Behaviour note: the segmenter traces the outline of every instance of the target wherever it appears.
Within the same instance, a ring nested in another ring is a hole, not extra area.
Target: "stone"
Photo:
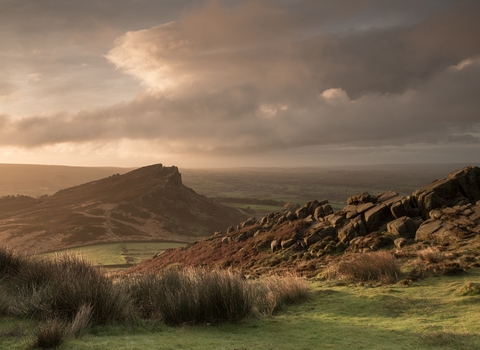
[[[353,222],[349,222],[349,223],[345,225],[345,226],[338,230],[338,237],[339,241],[344,243],[348,242],[354,238],[358,236],[358,231]]]
[[[320,206],[322,207],[325,217],[326,216],[333,214],[334,212],[333,208],[328,203]]]
[[[271,249],[272,253],[274,253],[279,250],[281,246],[279,241],[277,240],[273,240],[271,243]]]
[[[429,219],[422,223],[416,232],[415,239],[417,241],[432,241],[434,237],[433,238],[433,234],[443,226],[443,221],[441,220],[433,219]]]
[[[306,218],[309,214],[308,208],[304,206],[296,210],[296,215],[298,219],[302,219]]]
[[[448,176],[448,178],[456,181],[460,190],[462,194],[466,197],[473,203],[480,200],[480,168],[475,166],[469,166],[451,173]]]
[[[334,214],[333,216],[329,218],[329,223],[337,229],[343,226],[347,221],[346,216],[345,218],[344,214]]]
[[[407,245],[408,241],[407,239],[401,237],[396,239],[395,238],[394,243],[395,247],[400,249]]]
[[[257,223],[256,219],[252,217],[250,218],[249,218],[240,225],[242,229],[246,227],[251,226]]]
[[[403,205],[402,201],[398,201],[394,203],[393,203],[390,208],[392,214],[394,218],[399,218],[403,217],[408,216],[407,212],[404,207],[404,203]]]
[[[347,204],[350,205],[357,205],[370,202],[374,203],[377,201],[376,200],[375,196],[370,195],[368,192],[363,192],[353,196],[349,197],[347,200]]]
[[[372,232],[379,229],[382,225],[391,220],[392,216],[389,208],[385,204],[381,203],[376,205],[370,209],[364,214],[366,226],[369,232]]]
[[[315,210],[314,212],[314,216],[315,220],[320,221],[319,219],[323,218],[325,215],[324,211],[322,206],[318,206]]]
[[[357,206],[357,212],[361,214],[362,213],[364,213],[375,206],[376,205],[370,202],[369,202],[367,203],[361,204]]]
[[[417,230],[417,226],[414,220],[405,216],[392,221],[387,224],[387,231],[393,235],[405,238],[414,238]]]
[[[285,214],[285,216],[286,220],[293,221],[297,219],[297,215],[296,215],[290,211],[287,211]]]
[[[388,206],[395,202],[400,201],[404,198],[401,196],[396,192],[391,190],[383,193],[379,196],[377,198],[377,202],[380,202]]]
[[[304,238],[304,241],[307,246],[310,246],[322,240],[323,238],[318,232],[314,232],[314,233]]]
[[[297,240],[296,238],[292,238],[292,239],[283,240],[281,241],[281,245],[282,249],[286,249],[296,244]]]

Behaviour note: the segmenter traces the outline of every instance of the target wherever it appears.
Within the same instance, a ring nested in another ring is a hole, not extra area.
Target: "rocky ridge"
[[[393,190],[375,195],[364,192],[350,197],[343,209],[335,212],[327,200],[317,200],[306,203],[294,212],[290,211],[271,213],[259,220],[251,218],[227,229],[225,233],[217,232],[212,236],[190,244],[185,248],[169,250],[131,269],[130,272],[144,272],[163,268],[173,263],[181,263],[188,266],[200,266],[205,265],[225,268],[230,266],[250,275],[258,275],[280,270],[296,271],[309,276],[314,276],[331,261],[346,254],[374,251],[381,249],[394,249],[399,256],[410,247],[414,246],[418,249],[428,246],[438,246],[445,250],[462,246],[480,244],[480,167],[470,166],[451,173],[447,178],[434,181],[413,192],[411,196],[402,196]],[[480,251],[473,249],[468,259],[477,265]]]

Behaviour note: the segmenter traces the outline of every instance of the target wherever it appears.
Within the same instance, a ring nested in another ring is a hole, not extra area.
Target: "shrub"
[[[392,283],[397,281],[401,272],[395,258],[391,253],[385,252],[372,252],[370,253],[356,254],[351,261],[341,261],[336,268],[335,274],[337,278],[353,280],[354,281],[369,281],[374,280],[386,283]]]
[[[35,332],[32,347],[33,348],[49,349],[56,348],[62,344],[64,340],[66,326],[64,322],[60,320],[56,319],[50,319],[39,325],[39,326]]]

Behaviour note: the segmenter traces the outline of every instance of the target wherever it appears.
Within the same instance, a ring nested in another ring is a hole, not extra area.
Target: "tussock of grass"
[[[39,320],[41,323],[33,335],[32,347],[41,348],[53,348],[59,346],[68,337],[80,337],[92,326],[111,325],[115,324],[132,325],[149,320],[175,326],[187,324],[213,324],[236,323],[259,311],[266,314],[271,314],[289,304],[306,299],[309,293],[309,289],[304,280],[293,276],[269,278],[265,280],[247,281],[240,275],[231,271],[198,269],[174,267],[166,269],[155,275],[124,276],[115,280],[103,274],[100,270],[79,257],[64,254],[56,256],[53,260],[25,257],[0,249],[0,254],[6,262],[2,267],[4,272],[0,282],[0,314]]]
[[[293,276],[288,276],[282,277],[274,276],[252,284],[252,290],[255,296],[256,306],[258,311],[264,314],[271,315],[278,311],[283,309],[286,305],[297,303],[306,300],[310,294],[310,290],[304,279]]]
[[[210,271],[199,269],[170,268],[155,275],[138,276],[126,281],[127,289],[133,300],[136,307],[144,318],[159,318],[166,324],[175,326],[183,324],[214,323],[236,322],[246,317],[251,313],[253,301],[244,280],[239,276],[227,271]]]
[[[480,283],[466,282],[457,292],[458,295],[463,296],[476,296],[480,295]]]
[[[356,254],[351,260],[343,261],[328,271],[327,277],[331,279],[344,279],[354,281],[377,281],[385,283],[394,283],[398,280],[401,273],[400,268],[394,256],[388,252],[370,252],[372,253]]]
[[[0,278],[6,276],[14,275],[18,273],[20,269],[25,263],[28,258],[16,252],[5,247],[0,247]]]
[[[78,309],[77,313],[68,328],[68,334],[73,336],[77,338],[85,334],[90,324],[92,316],[93,309],[90,305],[84,304]]]
[[[91,323],[96,324],[105,324],[113,322],[128,322],[134,318],[134,312],[127,294],[120,288],[114,285],[112,281],[103,275],[100,270],[80,258],[69,255],[61,255],[52,260],[30,259],[24,259],[16,274],[3,278],[3,292],[0,296],[0,311],[6,314],[23,317],[31,317],[39,319],[58,318],[70,322],[74,320],[85,305],[91,305]]]
[[[66,327],[65,322],[58,319],[50,319],[39,325],[37,329],[34,334],[34,339],[32,344],[32,348],[35,349],[39,348],[42,349],[49,349],[56,348],[64,342],[64,338],[66,334]]]
[[[429,263],[439,263],[445,260],[445,257],[443,253],[437,248],[430,247],[425,249],[424,249],[417,252],[417,256],[421,262],[422,261]]]
[[[480,336],[471,333],[466,331],[462,332],[454,331],[449,331],[447,328],[442,330],[434,330],[421,335],[422,342],[429,346],[442,347],[469,350],[477,350],[480,343]]]

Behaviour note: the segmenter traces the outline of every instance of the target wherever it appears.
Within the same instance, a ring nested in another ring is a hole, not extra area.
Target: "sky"
[[[480,163],[480,0],[279,0],[275,1],[125,0],[0,0],[0,163],[14,163],[136,167],[156,163],[191,168],[261,166],[276,167],[418,163]]]

